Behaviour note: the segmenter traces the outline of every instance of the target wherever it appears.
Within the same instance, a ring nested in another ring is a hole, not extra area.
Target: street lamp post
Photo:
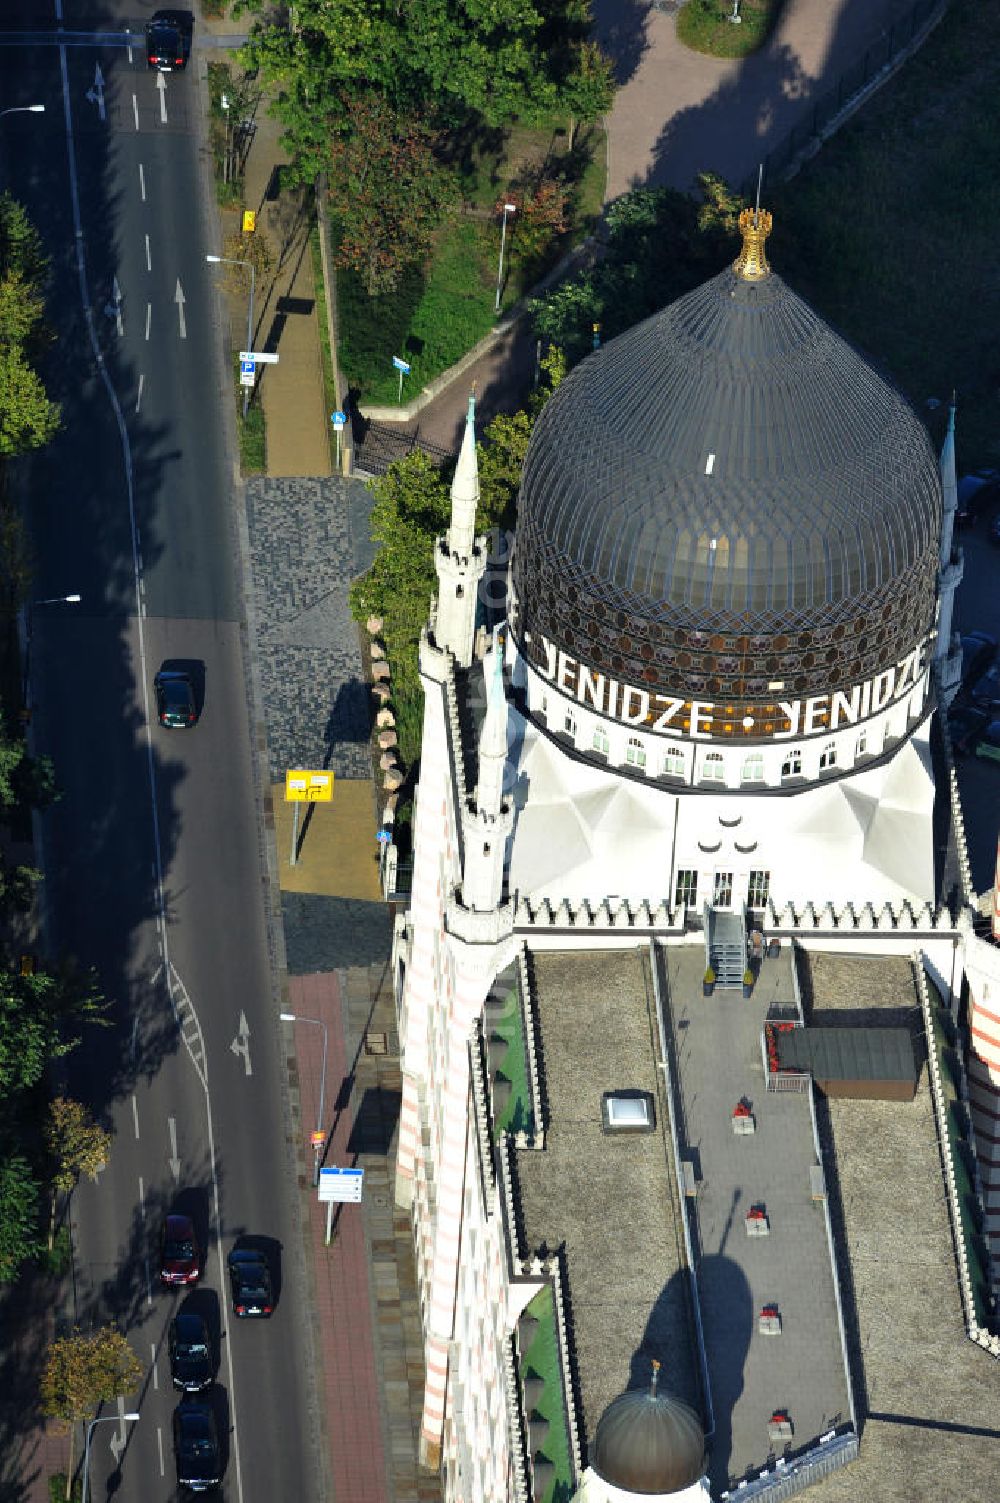
[[[314,1138],[314,1161],[313,1184],[318,1187],[319,1182],[320,1160],[325,1139],[324,1126],[324,1110],[328,1044],[328,1032],[327,1025],[323,1020],[304,1017],[295,1013],[283,1012],[278,1015],[282,1021],[309,1023],[322,1028],[324,1037],[323,1056],[316,1132]]]
[[[503,278],[503,268],[507,221],[508,215],[516,213],[516,204],[504,203],[502,214],[502,230],[495,304],[495,313],[499,314],[501,305]]]
[[[247,352],[252,354],[254,293],[255,289],[255,269],[252,262],[244,259],[230,258],[215,255],[207,254],[206,261],[215,264],[224,264],[237,265],[249,269],[250,275],[250,287],[248,315]],[[246,419],[249,402],[250,388],[246,386],[244,390],[243,407],[243,415]]]
[[[11,107],[0,110],[0,119],[9,114],[24,112],[37,113],[41,113],[45,112],[45,104],[32,104],[34,105]]]
[[[87,1428],[83,1472],[81,1503],[87,1503],[89,1487],[89,1458],[92,1432],[96,1425],[103,1422],[137,1422],[140,1417],[139,1412],[128,1412],[121,1415],[106,1415],[97,1417],[89,1422]]]
[[[33,631],[33,612],[36,606],[66,603],[73,604],[80,603],[82,597],[78,592],[57,597],[49,597],[27,602],[25,609],[25,653],[22,697],[25,709],[27,710],[30,678],[30,661]]]

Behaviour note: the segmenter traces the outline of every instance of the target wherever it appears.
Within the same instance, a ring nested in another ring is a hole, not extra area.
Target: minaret
[[[432,628],[435,644],[441,649],[452,653],[459,666],[468,667],[472,661],[479,588],[486,566],[487,556],[486,539],[475,535],[476,514],[479,498],[479,483],[475,433],[475,398],[473,393],[469,400],[466,426],[451,489],[451,518],[447,536],[438,539],[435,548],[435,565],[439,583],[436,617]]]
[[[943,509],[940,554],[938,631],[935,655],[938,667],[941,696],[946,708],[954,697],[961,683],[961,646],[959,634],[953,631],[952,626],[955,593],[963,575],[964,561],[961,548],[953,548],[954,523],[957,509],[957,489],[955,451],[955,423],[956,405],[954,393],[949,408],[948,427],[940,458],[940,474],[943,497]]]
[[[462,887],[462,906],[480,912],[492,912],[498,908],[502,892],[505,851],[513,820],[511,805],[503,799],[503,783],[507,754],[507,733],[508,711],[503,679],[503,651],[498,632],[484,663],[484,678],[487,689],[487,708],[479,745],[479,771],[474,805],[464,816],[464,863]]]

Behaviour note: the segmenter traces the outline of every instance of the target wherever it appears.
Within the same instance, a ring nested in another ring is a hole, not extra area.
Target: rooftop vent
[[[602,1124],[605,1134],[632,1133],[651,1133],[655,1131],[656,1119],[654,1099],[650,1092],[633,1089],[604,1092],[602,1099]]]

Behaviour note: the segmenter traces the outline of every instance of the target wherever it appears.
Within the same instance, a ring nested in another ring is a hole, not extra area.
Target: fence
[[[922,40],[922,36],[945,10],[946,0],[917,0],[908,14],[893,24],[867,49],[862,58],[843,72],[835,85],[811,103],[785,139],[764,157],[764,182],[779,179],[790,172],[799,156],[831,134],[868,91],[887,78],[896,65]],[[757,192],[757,177],[755,173],[740,186],[743,196],[752,200]]]

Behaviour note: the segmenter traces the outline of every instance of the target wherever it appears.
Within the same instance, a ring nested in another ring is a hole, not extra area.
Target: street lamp
[[[30,661],[33,631],[33,612],[35,607],[44,605],[62,603],[79,604],[82,597],[78,592],[57,597],[48,597],[32,601],[28,601],[25,607],[25,655],[22,698],[26,709],[28,699],[30,670]]]
[[[319,1186],[320,1159],[325,1140],[324,1123],[324,1109],[328,1038],[327,1024],[323,1020],[305,1017],[293,1013],[283,1012],[278,1015],[282,1021],[307,1023],[322,1027],[324,1036],[323,1057],[316,1131],[313,1138],[314,1160],[313,1185]]]
[[[503,267],[507,221],[508,215],[516,213],[517,205],[510,203],[503,203],[502,230],[495,307],[495,313],[500,313],[503,279]]]
[[[250,270],[250,287],[248,317],[247,348],[248,354],[252,353],[254,295],[255,283],[255,269],[252,262],[244,259],[229,258],[211,254],[206,254],[206,261],[215,264],[226,264],[242,266]],[[246,419],[249,402],[250,387],[244,388],[243,415]]]
[[[89,1422],[87,1428],[83,1471],[82,1492],[81,1503],[87,1503],[89,1484],[89,1459],[92,1431],[97,1424],[104,1422],[137,1422],[140,1418],[139,1413],[134,1411],[122,1414],[106,1415],[97,1417]]]
[[[39,113],[45,112],[45,104],[34,104],[27,106],[8,107],[0,111],[0,118],[10,114],[22,112]]]

